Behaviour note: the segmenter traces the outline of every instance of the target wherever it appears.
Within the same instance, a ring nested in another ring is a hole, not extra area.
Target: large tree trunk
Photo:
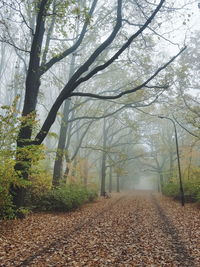
[[[28,156],[26,152],[29,150],[29,145],[32,145],[31,140],[32,132],[36,114],[35,113],[40,82],[39,68],[40,66],[40,56],[43,39],[45,30],[44,25],[45,24],[44,17],[45,8],[48,1],[46,0],[42,0],[39,7],[39,11],[37,17],[37,24],[34,35],[31,48],[29,65],[27,74],[26,83],[26,87],[24,103],[22,114],[23,119],[21,125],[17,139],[17,143],[16,162],[15,169],[18,173],[24,180],[28,180],[28,175],[31,165],[31,161],[30,156]],[[16,207],[24,206],[24,200],[26,191],[25,188],[15,186],[11,185],[11,193],[13,196],[13,202]]]

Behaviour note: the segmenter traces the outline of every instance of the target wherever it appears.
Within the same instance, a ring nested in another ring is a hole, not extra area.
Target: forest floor
[[[13,266],[17,267],[21,266],[43,267],[48,266],[61,267],[59,266],[76,267],[104,267],[108,266],[112,267],[157,266],[163,266],[200,267],[200,209],[190,203],[183,207],[179,203],[151,192],[133,192],[128,194],[115,194],[109,199],[100,199],[94,203],[86,205],[77,211],[66,213],[44,214],[46,213],[34,214],[23,220],[5,221],[0,221],[0,266],[8,267]]]

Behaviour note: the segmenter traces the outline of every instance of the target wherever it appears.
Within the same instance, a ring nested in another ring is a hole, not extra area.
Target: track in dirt
[[[62,236],[55,241],[48,245],[48,247],[46,247],[38,251],[37,252],[26,259],[18,265],[15,266],[18,267],[29,266],[27,265],[33,261],[33,260],[46,254],[51,253],[51,249],[53,249],[53,251],[57,250],[61,245],[63,243],[62,241],[64,240],[64,243],[67,244],[69,238],[72,237],[73,234],[77,234],[84,226],[91,226],[93,222],[93,220],[100,216],[104,213],[109,210],[123,198],[125,197],[122,197],[118,199],[113,203],[112,203],[101,211],[90,218],[88,218],[84,221],[78,224],[77,225],[73,230]]]
[[[171,236],[171,249],[173,253],[175,256],[176,261],[180,263],[182,267],[186,266],[190,267],[191,266],[195,266],[194,257],[191,256],[188,251],[184,243],[180,238],[180,236],[176,228],[172,223],[169,218],[170,217],[167,217],[163,209],[158,203],[156,200],[156,199],[152,194],[152,199],[158,211],[158,213],[160,217],[160,224],[163,231],[164,233],[165,231],[166,235]]]
[[[14,266],[17,267],[29,266],[34,267],[56,266],[80,267],[84,266],[89,267],[116,267],[165,266],[198,267],[200,254],[198,251],[198,226],[196,223],[193,235],[188,239],[187,234],[191,211],[194,218],[192,219],[198,223],[199,213],[190,206],[183,212],[182,208],[174,202],[156,195],[152,195],[149,193],[138,193],[134,192],[126,195],[115,195],[111,200],[102,199],[96,203],[89,205],[78,211],[62,217],[56,216],[57,228],[52,228],[53,221],[51,215],[48,218],[49,222],[46,226],[45,237],[41,237],[36,245],[33,240],[28,240],[24,249],[22,244],[16,244],[15,253],[11,251],[7,251],[7,259],[4,255],[1,266],[10,267]],[[23,231],[23,222],[12,230]],[[184,220],[177,221],[176,213],[180,216],[184,216]],[[35,216],[29,223],[30,225],[35,223]],[[34,234],[34,227],[32,227],[30,234]],[[20,252],[23,247],[25,253]],[[42,230],[36,234],[40,235]],[[24,242],[26,239],[20,239]]]

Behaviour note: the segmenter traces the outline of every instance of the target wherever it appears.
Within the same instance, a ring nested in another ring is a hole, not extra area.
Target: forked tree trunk
[[[42,0],[39,7],[39,11],[37,16],[37,20],[36,27],[33,39],[31,48],[29,65],[26,80],[26,86],[24,104],[22,114],[23,119],[21,125],[19,133],[17,139],[17,143],[16,162],[15,169],[23,180],[28,180],[28,176],[31,165],[31,160],[27,153],[29,149],[29,145],[32,144],[31,140],[32,132],[36,114],[35,113],[37,102],[38,95],[40,84],[40,76],[39,72],[40,62],[40,56],[41,50],[45,29],[44,25],[45,23],[44,17],[45,7],[47,3],[47,0]],[[24,206],[24,201],[26,192],[25,188],[12,185],[10,189],[11,193],[13,197],[13,202],[16,207]]]

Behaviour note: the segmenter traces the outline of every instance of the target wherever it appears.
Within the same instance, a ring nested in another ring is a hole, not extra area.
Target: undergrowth
[[[82,186],[78,185],[62,185],[62,186],[54,188],[51,190],[46,192],[42,195],[40,195],[34,204],[34,209],[38,211],[56,211],[61,212],[70,211],[75,209],[79,207],[85,203],[94,201],[96,199],[98,195],[96,191],[91,189],[88,189]]]
[[[187,202],[199,202],[200,204],[200,183],[199,179],[195,179],[195,180],[192,179],[190,180],[183,181],[183,185],[185,200]],[[163,186],[163,194],[167,196],[171,197],[175,199],[180,199],[180,186],[178,182],[176,181],[172,181]]]

